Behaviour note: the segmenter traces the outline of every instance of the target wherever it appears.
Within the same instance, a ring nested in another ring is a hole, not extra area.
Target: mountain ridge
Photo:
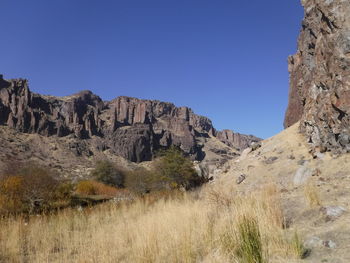
[[[178,146],[194,160],[203,161],[207,153],[203,151],[204,145],[209,137],[215,137],[230,148],[230,152],[240,151],[261,139],[251,135],[244,135],[227,130],[217,131],[209,118],[195,114],[190,107],[177,107],[173,103],[141,99],[125,96],[120,96],[109,101],[104,101],[97,95],[88,90],[84,90],[69,96],[59,97],[48,95],[41,95],[30,91],[28,81],[24,79],[17,79],[5,80],[0,74],[0,125],[7,126],[19,132],[42,135],[48,137],[63,137],[72,136],[78,140],[93,139],[95,148],[101,151],[109,150],[113,153],[133,162],[151,161],[156,151],[163,148],[167,148],[173,145]]]

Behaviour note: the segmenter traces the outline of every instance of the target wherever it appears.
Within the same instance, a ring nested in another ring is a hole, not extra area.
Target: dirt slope
[[[277,135],[262,142],[262,146],[254,151],[246,150],[238,160],[233,160],[230,164],[230,169],[216,178],[214,184],[238,193],[246,193],[270,184],[275,184],[280,192],[285,216],[288,227],[297,231],[301,236],[306,247],[311,249],[310,255],[301,262],[329,262],[333,263],[344,262],[350,262],[350,230],[349,226],[350,220],[349,206],[350,198],[350,155],[333,156],[329,153],[320,154],[315,158],[309,152],[309,146],[302,134],[298,133],[298,122],[296,124]],[[243,174],[247,177],[242,183],[238,184],[236,180]],[[314,204],[310,204],[308,197],[313,197]]]

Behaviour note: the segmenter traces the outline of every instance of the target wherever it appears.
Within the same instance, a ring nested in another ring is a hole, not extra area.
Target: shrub
[[[19,212],[23,210],[25,205],[24,194],[24,185],[23,178],[19,176],[10,176],[3,178],[0,182],[0,214],[11,214]]]
[[[137,170],[131,171],[125,173],[125,187],[138,193],[146,193],[152,191],[156,189],[156,177],[155,177],[153,172],[148,170],[144,168],[138,168]]]
[[[256,219],[244,216],[241,220],[238,225],[238,238],[237,236],[238,244],[237,250],[236,252],[242,263],[262,263],[266,262],[264,258],[264,254],[263,252],[261,236],[258,223]]]
[[[32,202],[39,199],[44,200],[50,201],[54,197],[54,193],[59,183],[54,177],[56,177],[53,171],[45,167],[40,166],[35,164],[25,166],[20,170],[19,174],[23,177],[25,185],[26,186],[24,190],[26,198],[28,201]]]
[[[97,161],[95,169],[91,172],[91,176],[98,181],[108,185],[122,187],[124,183],[124,172],[119,168],[114,165],[110,161],[106,160],[102,160],[104,161]]]
[[[87,181],[82,181],[77,184],[76,193],[82,195],[99,195],[112,196],[116,196],[119,191],[117,188],[107,185],[104,184],[100,182],[89,180],[85,180]]]
[[[77,194],[86,195],[95,195],[96,193],[95,188],[92,182],[87,180],[85,181],[81,181],[77,184],[76,191]]]
[[[171,188],[179,188],[183,187],[186,189],[199,185],[203,182],[201,177],[199,177],[197,173],[191,160],[185,157],[181,150],[173,146],[167,150],[160,153],[160,157],[157,161],[155,167],[155,172],[158,176],[158,181],[162,182],[166,182]]]
[[[298,258],[303,259],[307,257],[309,255],[310,251],[309,249],[305,248],[302,241],[299,236],[297,232],[295,232],[291,243],[295,254],[296,254]]]
[[[58,181],[53,178],[57,175],[49,168],[40,166],[34,163],[14,163],[14,167],[12,170],[8,167],[5,175],[2,176],[1,182],[2,188],[1,190],[3,197],[5,194],[6,198],[2,197],[3,202],[8,202],[8,207],[11,203],[13,205],[13,209],[7,208],[10,213],[14,213],[22,211],[27,212],[33,212],[38,209],[42,210],[49,207],[50,203],[54,201],[56,188],[58,185]],[[18,210],[14,208],[18,206]]]
[[[56,190],[60,183],[54,178],[58,176],[52,170],[34,163],[9,162],[5,166],[3,173],[0,179],[0,190],[2,213],[10,213],[27,212],[31,213],[35,211],[40,211],[51,208],[52,203],[58,198]]]
[[[61,182],[57,187],[55,193],[55,199],[60,200],[67,200],[71,199],[72,194],[74,191],[74,184],[68,181],[64,182]]]

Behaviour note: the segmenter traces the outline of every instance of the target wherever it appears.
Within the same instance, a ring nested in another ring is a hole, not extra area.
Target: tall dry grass
[[[171,262],[245,262],[249,263],[272,262],[292,262],[297,259],[299,255],[293,243],[291,230],[283,230],[283,214],[281,210],[278,192],[273,187],[269,187],[262,191],[239,197],[229,192],[225,192],[208,187],[199,193],[178,194],[172,197],[155,201],[151,198],[140,199],[130,204],[118,205],[111,203],[105,204],[79,211],[72,209],[64,210],[56,215],[31,217],[29,221],[24,218],[3,219],[0,223],[0,262]],[[249,257],[249,251],[259,248],[258,254],[253,257]]]
[[[322,204],[319,194],[319,191],[316,186],[314,181],[310,179],[310,181],[309,179],[304,187],[304,195],[308,203],[311,208],[321,206]]]

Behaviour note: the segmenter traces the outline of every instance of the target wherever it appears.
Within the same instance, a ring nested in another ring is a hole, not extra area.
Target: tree
[[[8,204],[13,204],[13,210],[12,205],[8,206],[8,212],[13,213],[23,211],[32,212],[37,208],[41,209],[49,207],[55,198],[56,190],[59,184],[59,182],[55,179],[56,175],[50,168],[40,166],[34,163],[17,163],[13,170],[7,169],[6,173],[1,177],[0,184],[0,194],[3,202],[8,202]]]
[[[91,173],[91,176],[95,178],[97,180],[106,184],[113,186],[123,187],[124,183],[124,172],[120,169],[116,167],[113,163],[107,160],[102,160],[104,161],[97,161],[95,168]]]
[[[185,157],[183,153],[179,148],[173,146],[166,150],[161,152],[160,157],[157,161],[155,167],[155,172],[158,173],[159,177],[162,181],[166,182],[173,188],[178,188],[183,187],[186,189],[196,186],[200,185],[202,183],[202,179],[198,175],[194,167],[193,162],[189,158]]]
[[[155,173],[144,168],[137,168],[137,169],[130,171],[128,171],[125,175],[125,187],[139,193],[146,193],[151,191],[155,189],[156,187],[157,179],[156,181]]]
[[[23,168],[19,170],[19,176],[23,177],[24,187],[24,198],[30,207],[30,212],[32,212],[35,208],[40,207],[49,206],[51,202],[55,199],[55,192],[59,184],[59,182],[55,179],[56,175],[52,170],[46,167],[41,166],[34,164],[26,164]]]

